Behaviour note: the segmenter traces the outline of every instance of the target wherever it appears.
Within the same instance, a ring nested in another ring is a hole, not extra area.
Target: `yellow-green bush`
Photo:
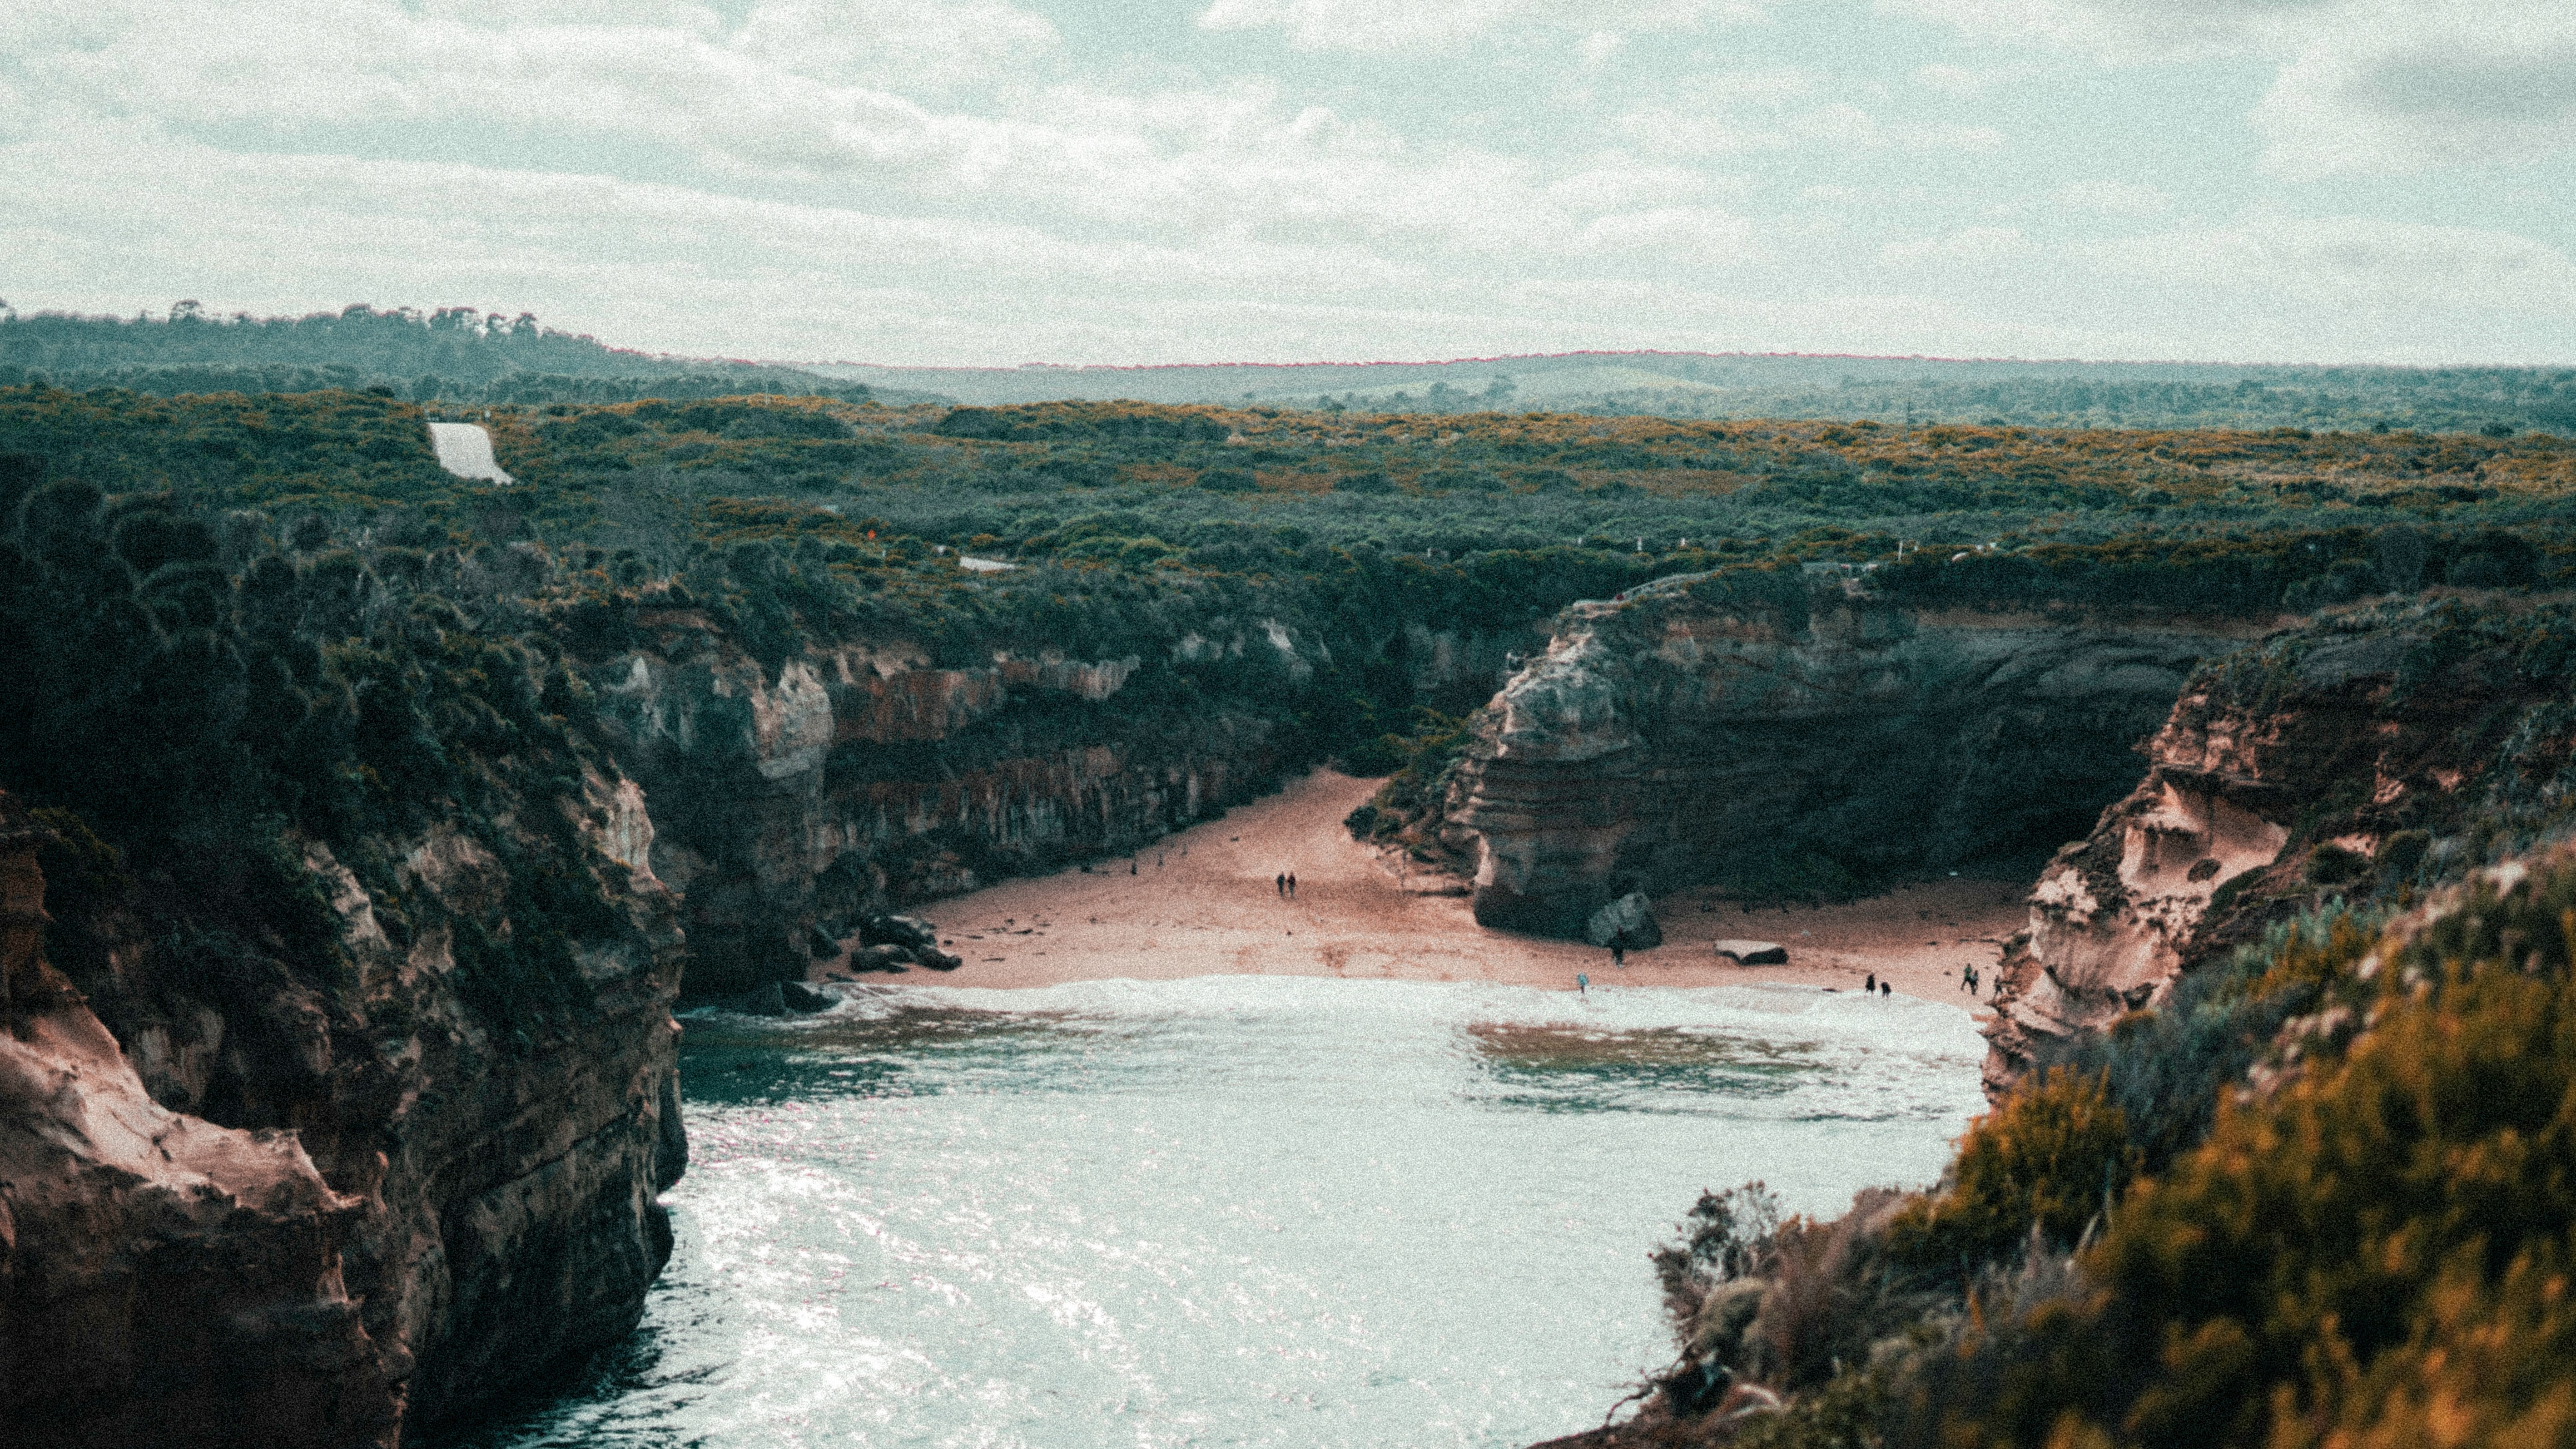
[[[2576,1229],[2576,984],[2567,970],[2576,929],[2576,865],[2561,865],[2503,894],[2484,887],[2405,946],[2382,941],[2375,1023],[2343,1052],[2311,1053],[2303,1071],[2266,1096],[2223,1104],[2210,1140],[2125,1196],[2103,1238],[2078,1261],[2090,1289],[2004,1327],[1969,1333],[1958,1359],[1990,1362],[1985,1374],[1938,1364],[1924,1386],[1939,1441],[1962,1446],[2069,1442],[2143,1446],[2565,1444],[2576,1431],[2576,1317],[2567,1302]]]
[[[2126,1113],[2110,1101],[2106,1077],[2058,1066],[2015,1088],[1992,1113],[1971,1125],[1945,1189],[1911,1203],[1891,1226],[1890,1251],[1900,1259],[1935,1267],[1965,1261],[1979,1262],[2011,1252],[2037,1228],[2043,1239],[2060,1246],[2074,1241],[2136,1169]]]

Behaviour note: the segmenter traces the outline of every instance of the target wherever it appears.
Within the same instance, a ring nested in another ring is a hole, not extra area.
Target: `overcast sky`
[[[655,350],[783,359],[934,363],[1421,359],[1595,347],[2215,360],[2576,363],[2576,4],[2553,0],[727,0],[14,0],[0,8],[0,294],[17,308],[133,312],[195,297],[217,312],[299,313],[351,303],[481,306]]]

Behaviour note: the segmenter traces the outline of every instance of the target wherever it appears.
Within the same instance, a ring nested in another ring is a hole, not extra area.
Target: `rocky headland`
[[[671,902],[643,861],[652,832],[632,783],[593,776],[572,814],[569,859],[547,849],[541,833],[488,824],[381,841],[393,890],[371,890],[317,842],[300,862],[329,934],[285,953],[235,946],[215,972],[187,969],[170,935],[149,929],[154,882],[124,877],[115,853],[58,812],[32,816],[0,794],[0,862],[9,999],[0,1052],[0,1412],[14,1445],[382,1445],[511,1390],[548,1365],[630,1332],[672,1242],[658,1196],[684,1168],[673,1018],[681,961]],[[599,908],[574,921],[565,973],[551,980],[495,981],[486,954],[493,936],[529,929],[527,883],[499,865],[496,828],[529,868],[574,871],[589,880]],[[45,910],[47,866],[63,887]]]
[[[2141,743],[2147,775],[2050,863],[2032,891],[2029,927],[2008,948],[1995,998],[1986,1083],[1998,1096],[2033,1066],[2136,1012],[2163,1005],[2187,971],[2262,938],[2268,927],[2334,900],[2432,884],[2507,849],[2526,849],[2553,825],[2571,750],[2571,703],[2553,672],[2566,645],[2524,623],[2519,609],[2450,599],[2429,605],[2385,606],[2317,619],[2196,672],[2161,728]]]
[[[2132,746],[2164,718],[2194,667],[2257,636],[2271,621],[1919,607],[1876,593],[1860,572],[1813,567],[1748,589],[1740,577],[1682,576],[1565,612],[1545,653],[1513,677],[1482,714],[1443,799],[1438,838],[1473,881],[1476,918],[1485,925],[1552,935],[1578,935],[1601,907],[1623,896],[1717,883],[1764,895],[1833,895],[2003,851],[2046,847],[2083,831],[2102,804],[2129,791],[2141,768]]]

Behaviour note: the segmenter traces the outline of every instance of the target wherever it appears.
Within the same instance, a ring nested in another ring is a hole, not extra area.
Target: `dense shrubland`
[[[106,494],[85,479],[47,480],[24,454],[0,460],[0,678],[10,681],[10,708],[0,712],[0,780],[89,849],[56,898],[56,960],[81,980],[107,969],[92,926],[112,910],[205,974],[212,992],[258,992],[339,960],[338,923],[309,863],[320,850],[352,871],[375,899],[374,919],[400,948],[411,930],[398,852],[435,829],[460,830],[507,869],[506,927],[452,922],[460,985],[502,1030],[533,1030],[582,996],[571,942],[614,924],[607,865],[580,840],[580,820],[595,813],[584,780],[606,766],[586,728],[587,695],[542,616],[523,599],[522,560],[503,551],[352,550],[323,530],[281,539],[262,515],[211,510],[170,493]]]
[[[440,410],[366,392],[181,395],[0,388],[0,448],[48,458],[54,473],[277,540],[308,557],[344,548],[369,578],[400,593],[434,577],[442,597],[514,588],[558,646],[585,657],[624,648],[651,609],[702,608],[772,668],[814,640],[863,636],[904,642],[941,664],[981,662],[999,651],[1148,660],[1141,698],[1229,697],[1281,723],[1289,752],[1393,770],[1483,699],[1489,676],[1417,698],[1411,630],[1535,633],[1558,607],[1672,574],[1703,573],[1702,592],[1795,604],[1800,564],[1877,565],[1876,586],[1924,604],[2254,614],[2429,587],[2549,587],[2576,563],[2562,502],[2576,484],[2576,447],[2545,437],[2374,434],[2091,432],[1823,423],[1724,424],[1546,414],[1370,415],[1101,403],[944,410],[781,396],[475,408],[519,487],[491,488],[438,470],[421,425]],[[1243,659],[1174,661],[1175,640],[1275,619],[1315,643],[1313,674],[1274,680]],[[961,554],[1017,565],[1003,572],[964,571]],[[422,328],[377,317],[332,326]]]
[[[975,402],[1013,403],[1048,398],[1136,398],[1165,403],[1259,404],[1333,411],[1462,414],[1507,408],[1615,416],[1648,415],[1718,419],[1824,419],[2074,428],[2414,428],[2430,432],[2576,431],[2576,369],[2538,367],[2432,368],[1998,361],[1637,352],[1508,357],[1444,363],[1055,369],[854,369],[868,383],[933,390]]]
[[[1683,1354],[1648,1387],[1645,1413],[1601,1444],[1797,1446],[2173,1446],[2563,1442],[2576,1410],[2567,1370],[2576,1341],[2566,1302],[2576,1224],[2576,975],[2570,968],[2576,861],[2561,854],[2533,872],[2474,882],[2408,915],[2336,910],[2285,924],[2199,981],[2195,998],[2132,1024],[2088,1066],[2064,1065],[2023,1082],[1971,1128],[1943,1185],[1928,1195],[1866,1192],[1841,1219],[1784,1219],[1760,1186],[1704,1196],[1656,1262]]]

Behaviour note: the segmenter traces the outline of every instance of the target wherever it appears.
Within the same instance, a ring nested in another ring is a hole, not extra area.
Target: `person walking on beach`
[[[1882,1000],[1892,997],[1892,982],[1880,982],[1879,989]]]
[[[1578,994],[1588,995],[1588,977],[1585,973],[1577,972]]]
[[[1864,994],[1875,994],[1878,983],[1873,971],[1865,977]]]
[[[1297,879],[1294,873],[1290,872],[1286,877],[1287,896],[1291,899],[1295,899],[1297,891]]]
[[[1626,945],[1626,934],[1622,931],[1615,934],[1611,946],[1614,968],[1624,969],[1624,957]]]
[[[1276,893],[1283,900],[1287,894],[1287,879],[1284,872],[1274,876],[1274,885]]]

